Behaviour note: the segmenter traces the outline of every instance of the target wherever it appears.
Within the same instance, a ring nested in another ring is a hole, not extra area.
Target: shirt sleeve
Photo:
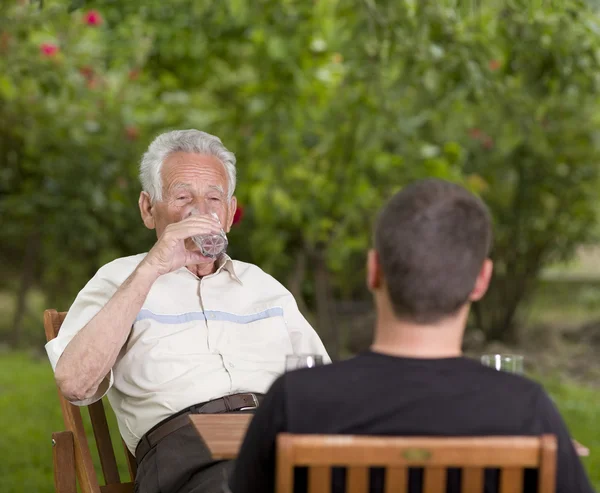
[[[275,493],[275,485],[276,439],[278,434],[287,430],[285,405],[284,376],[277,379],[269,390],[251,422],[242,445],[234,470],[229,482],[231,493]]]
[[[118,284],[108,278],[106,269],[102,268],[87,284],[78,295],[70,308],[57,337],[46,344],[45,348],[53,370],[55,370],[59,359],[67,346],[76,334],[99,312],[118,289]],[[114,379],[112,369],[99,386],[97,391],[92,397],[79,401],[71,401],[73,405],[83,406],[88,405],[102,398],[112,386]]]
[[[536,411],[540,425],[540,432],[552,434],[556,436],[558,445],[557,456],[557,476],[556,493],[595,493],[591,485],[581,462],[572,442],[572,438],[558,410],[548,395],[541,389],[537,400]]]
[[[284,308],[284,316],[286,324],[290,337],[293,349],[296,354],[317,354],[322,355],[325,365],[332,362],[320,338],[316,332],[301,313],[293,296],[290,293],[290,299]]]

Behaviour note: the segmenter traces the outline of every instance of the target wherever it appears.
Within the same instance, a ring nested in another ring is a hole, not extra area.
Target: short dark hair
[[[396,316],[419,324],[434,323],[454,313],[467,302],[481,268],[489,253],[492,240],[492,234],[490,214],[484,202],[459,185],[437,179],[427,179],[413,183],[394,195],[381,211],[375,229],[375,248],[378,254],[389,296]]]

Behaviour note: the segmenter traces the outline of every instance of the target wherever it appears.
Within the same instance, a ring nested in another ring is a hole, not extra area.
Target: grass
[[[0,356],[0,430],[0,493],[21,493],[25,492],[46,493],[54,492],[52,464],[52,456],[51,433],[64,429],[61,411],[50,365],[47,359],[21,352],[7,352]],[[122,478],[128,478],[124,452],[120,442],[114,415],[110,412],[108,418]],[[83,412],[83,416],[88,438],[92,439],[93,435],[87,412]],[[98,457],[94,457],[96,468],[100,472]]]
[[[20,493],[24,492],[47,493],[53,492],[51,433],[63,429],[62,417],[50,366],[45,358],[21,352],[8,352],[0,356],[0,416],[2,416],[0,434],[0,493]],[[585,466],[596,488],[600,490],[600,427],[598,423],[600,404],[600,394],[596,390],[556,378],[546,378],[543,383],[557,403],[574,437],[591,449],[590,457],[584,459]],[[116,450],[122,477],[127,477],[124,454],[116,432],[112,441],[117,444]],[[108,420],[112,430],[116,431],[114,416],[110,415]],[[85,419],[86,425],[89,433],[89,420]],[[96,466],[99,471],[98,462],[96,457]]]

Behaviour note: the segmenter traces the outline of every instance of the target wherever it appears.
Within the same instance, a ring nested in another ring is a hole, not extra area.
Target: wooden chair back
[[[462,468],[461,493],[484,493],[484,469],[489,468],[500,469],[500,493],[522,493],[524,468],[536,468],[539,472],[537,493],[554,493],[556,470],[556,439],[552,434],[539,437],[479,437],[475,438],[433,437],[384,437],[329,435],[297,435],[282,433],[277,438],[277,460],[276,483],[278,493],[293,493],[294,467],[308,467],[308,493],[329,493],[331,489],[331,467],[347,467],[346,493],[369,493],[369,467],[381,467],[385,469],[385,493],[406,493],[408,489],[408,469],[414,467],[423,468],[423,493],[445,493],[447,468]]]
[[[76,493],[75,476],[82,493],[133,493],[136,470],[136,461],[123,442],[128,463],[130,482],[121,482],[103,403],[101,400],[87,406],[92,424],[95,440],[104,478],[104,485],[100,485],[93,464],[91,452],[85,432],[80,407],[72,405],[62,394],[59,389],[58,393],[66,431],[53,433],[53,446],[55,486],[57,493]],[[67,313],[49,309],[44,312],[44,325],[47,341],[52,340],[57,336]]]

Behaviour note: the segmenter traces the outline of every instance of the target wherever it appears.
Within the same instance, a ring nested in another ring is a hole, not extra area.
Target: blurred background
[[[600,226],[600,14],[596,2],[569,0],[149,0],[136,2],[68,0],[0,0],[0,458],[0,492],[53,492],[50,434],[63,426],[50,366],[44,353],[43,309],[67,310],[77,293],[104,262],[148,250],[156,239],[139,220],[137,166],[142,153],[156,134],[174,128],[196,128],[217,135],[238,157],[240,217],[229,236],[231,256],[257,264],[288,286],[336,360],[368,348],[373,320],[371,300],[364,286],[364,260],[376,211],[391,194],[415,178],[438,177],[462,183],[489,203],[494,219],[496,272],[488,296],[474,308],[464,348],[473,357],[495,350],[525,354],[527,374],[544,384],[562,411],[574,437],[592,449],[585,463],[596,487],[600,489]]]

